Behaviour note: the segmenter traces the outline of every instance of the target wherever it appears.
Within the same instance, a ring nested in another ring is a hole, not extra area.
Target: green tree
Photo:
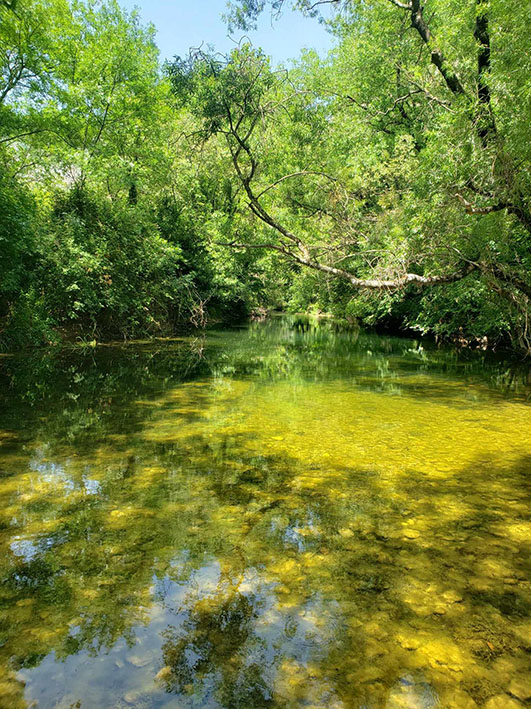
[[[311,13],[326,4],[342,10],[332,24],[340,43],[329,66],[312,67],[313,78],[301,87],[315,91],[316,100],[326,103],[330,120],[344,128],[342,140],[350,170],[346,181],[352,183],[351,176],[377,156],[376,171],[382,176],[369,199],[366,184],[361,195],[367,207],[378,203],[378,213],[371,207],[358,227],[369,234],[367,254],[379,248],[384,256],[375,263],[372,255],[367,260],[377,266],[376,273],[393,272],[393,278],[376,278],[386,287],[407,282],[406,267],[409,263],[413,283],[436,283],[444,267],[444,279],[452,282],[467,275],[470,283],[481,281],[490,297],[506,303],[499,307],[511,310],[515,336],[524,348],[528,348],[527,319],[531,289],[528,278],[530,251],[529,127],[523,117],[529,113],[530,89],[526,46],[529,9],[523,6],[509,10],[505,3],[468,2],[458,10],[444,1],[432,3],[430,15],[416,0],[409,3],[384,0],[370,5],[356,2],[293,3],[297,7]],[[252,22],[267,5],[278,14],[285,2],[241,2],[232,4],[232,20],[242,25]],[[339,277],[358,276],[355,270],[342,268]]]

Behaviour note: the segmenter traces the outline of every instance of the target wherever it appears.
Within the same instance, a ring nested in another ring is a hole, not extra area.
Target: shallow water
[[[492,355],[438,350],[411,340],[336,332],[330,324],[288,318],[179,341],[100,347],[88,352],[8,358],[0,361],[0,707],[167,708],[321,707],[358,709],[521,708],[531,695],[530,543],[529,492],[531,414],[528,372]]]

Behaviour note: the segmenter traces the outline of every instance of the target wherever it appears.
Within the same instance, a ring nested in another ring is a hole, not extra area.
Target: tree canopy
[[[429,1],[299,0],[290,4],[316,22],[318,14],[336,37],[336,48],[324,59],[307,50],[289,69],[273,66],[263,51],[243,41],[228,57],[200,49],[160,66],[152,29],[114,2],[28,1],[0,5],[0,201],[2,205],[0,270],[0,337],[5,347],[54,340],[65,329],[87,337],[165,332],[186,319],[201,325],[207,317],[239,317],[255,308],[315,309],[374,325],[416,330],[466,342],[510,341],[518,349],[529,351],[531,194],[530,173],[531,58],[528,51],[531,8],[505,0]],[[280,23],[287,0],[232,0],[227,12],[232,25],[247,28],[269,9]]]

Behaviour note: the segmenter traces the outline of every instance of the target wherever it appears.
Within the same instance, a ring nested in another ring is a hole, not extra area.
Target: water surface
[[[409,340],[335,331],[333,326],[294,318],[176,341],[98,347],[90,351],[0,359],[0,707],[193,708],[325,707],[335,709],[522,708],[531,695],[531,637],[529,568],[531,525],[528,515],[531,417],[528,370],[486,353],[457,353]]]

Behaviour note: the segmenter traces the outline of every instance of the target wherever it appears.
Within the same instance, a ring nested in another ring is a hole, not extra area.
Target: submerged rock
[[[446,591],[442,594],[444,601],[450,604],[459,603],[463,601],[463,597],[460,593],[453,589]]]
[[[479,706],[476,701],[465,692],[457,688],[451,688],[441,697],[439,706],[448,709],[474,709]]]
[[[411,651],[417,650],[422,644],[418,637],[414,635],[399,634],[396,639],[399,644],[405,649]]]
[[[531,678],[525,677],[515,677],[511,682],[509,686],[509,693],[522,701],[525,701],[531,698]]]
[[[172,668],[169,666],[165,666],[158,672],[155,678],[157,681],[161,682],[165,682],[171,677],[172,673]]]
[[[354,536],[354,532],[349,528],[343,528],[339,530],[339,534],[344,538],[350,538]]]
[[[493,697],[488,700],[484,705],[484,709],[521,709],[522,705],[521,703],[513,699],[506,694],[501,694]]]
[[[446,667],[455,672],[461,672],[465,663],[465,659],[458,645],[448,638],[433,639],[424,644],[419,652],[423,655],[427,662],[432,668],[437,669],[441,667]]]
[[[149,663],[151,658],[146,655],[130,655],[126,658],[128,662],[138,668],[144,667]]]
[[[141,697],[142,696],[142,692],[134,690],[128,692],[124,695],[124,699],[126,703],[132,705],[136,704]]]
[[[426,681],[418,681],[410,675],[405,675],[392,687],[385,705],[386,709],[435,709],[439,704],[437,696],[431,686]]]

